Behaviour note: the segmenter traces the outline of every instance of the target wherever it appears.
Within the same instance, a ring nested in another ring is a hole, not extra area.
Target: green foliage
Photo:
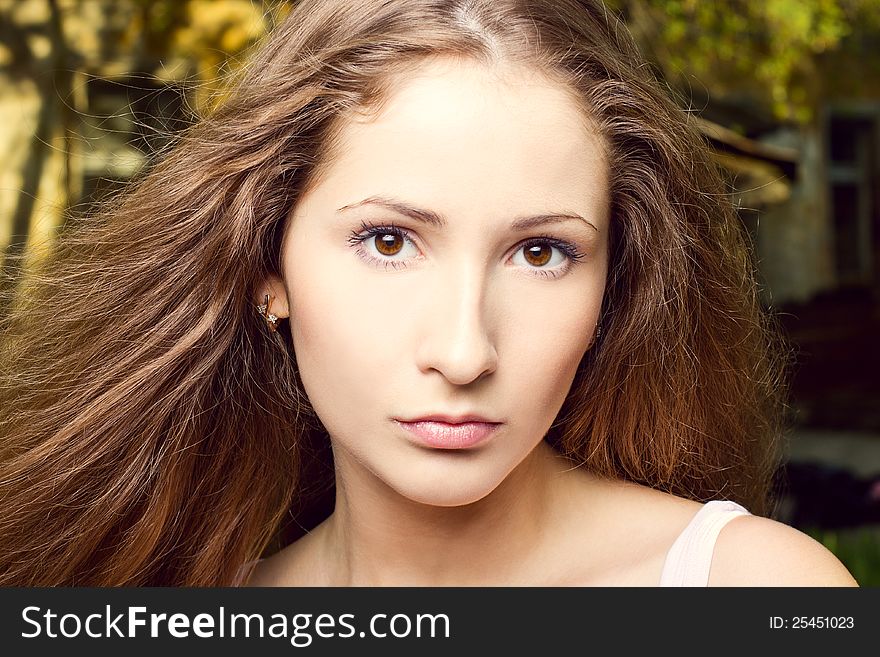
[[[680,86],[690,86],[692,76],[719,92],[734,91],[765,99],[777,118],[804,121],[811,119],[812,101],[821,91],[815,65],[817,58],[840,48],[843,42],[855,32],[879,28],[880,0],[717,0],[710,2],[695,0],[609,0],[609,4],[620,10],[647,54],[652,56],[668,80]]]

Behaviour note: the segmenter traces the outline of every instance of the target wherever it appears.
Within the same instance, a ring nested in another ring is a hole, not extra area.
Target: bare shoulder
[[[701,507],[700,503],[632,482],[615,479],[603,479],[588,474],[583,476],[586,483],[581,491],[569,496],[576,520],[570,523],[574,535],[565,559],[567,576],[563,581],[566,585],[589,586],[655,586],[660,580],[668,550]]]
[[[604,503],[603,507],[611,517],[619,518],[627,535],[636,530],[642,530],[645,535],[654,535],[659,545],[667,547],[692,519],[703,505],[697,502],[633,482],[609,479],[600,481],[590,493],[592,497],[590,501],[594,504],[598,493]]]
[[[715,547],[708,586],[760,586],[845,587],[858,585],[846,568],[827,548],[806,534],[780,522],[758,516],[741,516],[730,521],[720,532]]]
[[[807,535],[785,524],[761,516],[743,515],[729,521],[720,532],[715,545],[708,586],[859,586],[849,572],[829,550]],[[704,504],[629,482],[607,481],[602,484],[604,491],[602,497],[607,503],[601,507],[609,510],[605,526],[615,548],[615,560],[621,565],[612,570],[617,580],[640,585],[654,585],[659,579],[670,547]]]

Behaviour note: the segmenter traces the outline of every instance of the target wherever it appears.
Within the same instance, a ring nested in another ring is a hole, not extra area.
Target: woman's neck
[[[583,472],[573,472],[574,465],[543,442],[490,493],[478,501],[466,505],[446,507],[418,503],[398,493],[357,463],[347,461],[344,455],[337,455],[337,493],[334,513],[319,527],[318,546],[323,570],[331,585],[354,586],[423,586],[538,585],[551,576],[552,564],[548,559],[569,524],[565,501],[571,498],[572,486],[584,486]]]

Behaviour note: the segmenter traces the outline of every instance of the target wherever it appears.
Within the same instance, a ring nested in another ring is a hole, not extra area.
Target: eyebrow
[[[395,199],[379,196],[372,196],[361,201],[338,208],[337,213],[367,205],[377,205],[389,209],[418,221],[440,228],[445,227],[448,223],[443,216],[433,211],[416,207]],[[581,221],[598,233],[598,228],[592,223],[580,215],[566,212],[560,213],[555,212],[515,218],[511,224],[511,228],[518,231],[531,229],[542,225],[558,223],[573,220]]]

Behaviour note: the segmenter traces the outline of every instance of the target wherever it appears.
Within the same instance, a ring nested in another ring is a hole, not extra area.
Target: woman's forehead
[[[580,214],[590,214],[607,202],[607,166],[603,142],[568,89],[525,67],[497,69],[467,60],[433,60],[395,80],[377,113],[350,118],[340,125],[333,154],[322,177],[325,190],[345,194],[336,207],[378,194],[403,196],[434,204],[442,203],[451,216],[466,210],[476,203],[515,213],[547,211],[546,203]]]

